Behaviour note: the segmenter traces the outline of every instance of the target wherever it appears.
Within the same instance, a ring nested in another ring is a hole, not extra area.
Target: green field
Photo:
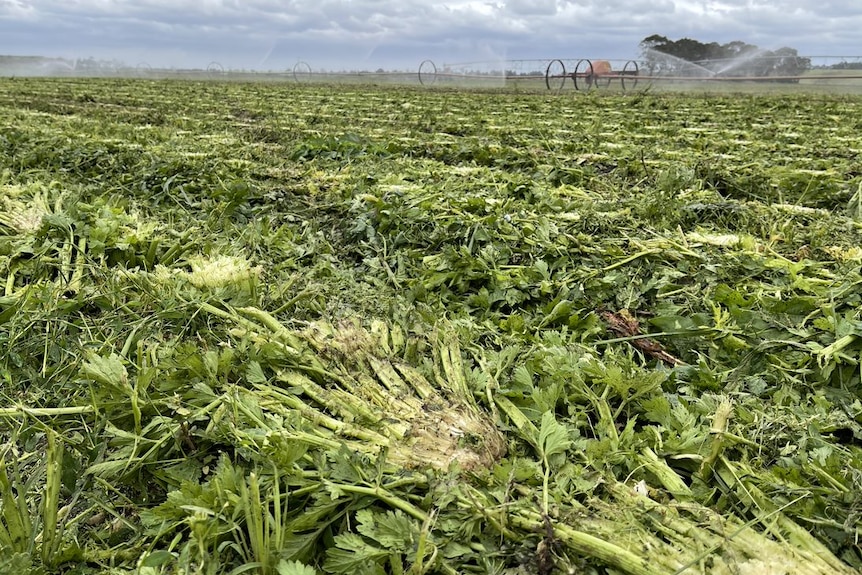
[[[706,93],[562,93],[352,85],[80,79],[0,80],[0,573],[279,574],[738,574],[855,573],[862,565],[862,98],[847,95]]]

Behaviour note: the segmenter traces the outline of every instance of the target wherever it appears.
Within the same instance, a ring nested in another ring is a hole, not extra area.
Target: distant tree
[[[760,49],[758,46],[737,40],[722,45],[715,42],[705,43],[689,38],[673,40],[661,35],[654,34],[643,39],[639,45],[642,55],[651,73],[685,74],[693,68],[686,63],[696,64],[700,70],[707,69],[718,75],[737,76],[742,77],[797,76],[812,66],[809,58],[800,57],[794,48],[784,47],[774,52]]]
[[[721,58],[724,53],[724,47],[716,42],[712,42],[706,45],[706,53],[705,60],[713,60]]]
[[[829,68],[839,70],[858,70],[862,69],[862,62],[851,62],[844,61],[828,66]]]
[[[662,48],[666,46],[670,41],[667,37],[656,34],[649,36],[642,40],[639,45],[641,49],[642,53],[654,50],[662,51]]]
[[[756,52],[760,49],[756,45],[752,45],[741,41],[732,41],[722,46],[722,51],[721,58],[735,58],[751,54]]]
[[[797,76],[807,70],[811,69],[811,62],[810,58],[800,57],[796,49],[784,47],[774,52],[775,58],[773,65],[772,75],[781,76]]]
[[[704,45],[698,41],[688,38],[683,38],[671,44],[674,52],[673,55],[679,58],[692,62],[704,59],[703,54],[704,50],[702,49]]]
[[[666,36],[655,34],[645,38],[640,42],[639,46],[641,50],[642,57],[645,61],[650,75],[656,74],[660,74],[666,71],[665,67],[666,60],[658,57],[658,54],[670,54],[672,49],[670,46],[671,42]]]

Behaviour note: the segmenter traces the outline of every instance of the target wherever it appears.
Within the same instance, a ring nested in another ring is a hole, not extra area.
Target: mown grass
[[[862,506],[862,408],[859,377],[862,195],[860,99],[851,96],[675,94],[548,94],[497,91],[168,81],[14,79],[0,82],[0,418],[1,568],[23,572],[288,573],[751,572],[849,572],[862,566],[858,527]]]

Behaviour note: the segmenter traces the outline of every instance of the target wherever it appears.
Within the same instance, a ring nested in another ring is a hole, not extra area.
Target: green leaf
[[[250,361],[246,370],[246,377],[250,384],[267,384],[267,379],[259,362],[255,361]]]
[[[671,405],[667,398],[661,395],[656,395],[640,402],[640,406],[644,410],[644,414],[648,420],[662,425],[665,427],[672,427]]]
[[[281,560],[276,567],[277,575],[317,575],[317,570],[298,561],[289,561]]]
[[[84,378],[92,380],[105,385],[123,388],[128,387],[128,373],[119,355],[112,353],[107,357],[104,357],[93,354],[82,364],[81,373]]]
[[[553,411],[549,410],[543,414],[540,428],[537,440],[537,445],[543,458],[547,458],[558,453],[563,453],[568,449],[571,444],[566,427],[558,422],[555,417]]]
[[[519,365],[513,370],[512,377],[513,382],[520,388],[524,390],[531,390],[533,387],[533,382],[531,372],[523,365]]]
[[[357,512],[356,517],[359,524],[357,531],[380,544],[384,548],[401,552],[405,552],[412,547],[418,530],[413,522],[400,510],[390,511],[384,514],[378,513],[366,509]]]
[[[548,410],[553,411],[560,400],[563,396],[564,390],[564,382],[560,380],[555,380],[549,385],[543,388],[538,388],[534,389],[530,397],[535,405],[535,410],[544,412]]]
[[[349,575],[354,573],[383,574],[383,569],[376,563],[388,557],[389,552],[367,543],[359,534],[346,533],[335,537],[335,547],[327,550],[323,569],[329,573]]]
[[[163,550],[159,550],[148,554],[140,563],[140,567],[159,567],[167,564],[175,559],[175,555],[169,551]]]
[[[555,305],[547,314],[541,323],[544,326],[553,324],[562,320],[567,320],[572,313],[572,302],[568,300],[562,300]]]

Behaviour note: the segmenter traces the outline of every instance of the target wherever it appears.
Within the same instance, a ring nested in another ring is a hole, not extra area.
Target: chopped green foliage
[[[769,573],[844,574],[862,569],[862,222],[862,101],[849,96],[592,94],[586,97],[525,92],[74,79],[0,80],[0,572],[264,574]]]

